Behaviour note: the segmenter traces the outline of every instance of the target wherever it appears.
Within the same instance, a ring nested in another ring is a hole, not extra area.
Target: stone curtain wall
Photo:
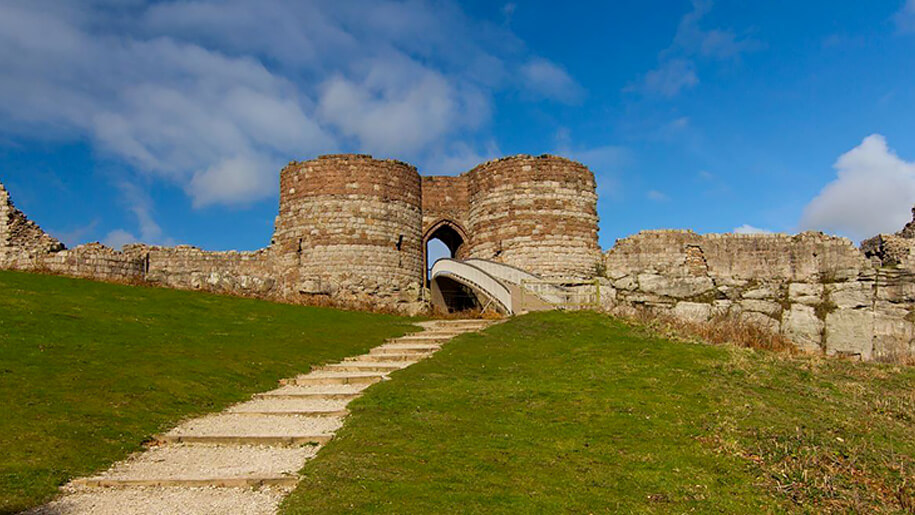
[[[646,231],[619,241],[605,256],[608,293],[605,298],[616,310],[639,306],[695,321],[705,321],[717,315],[730,315],[784,334],[804,350],[855,356],[865,359],[891,360],[914,354],[915,278],[910,270],[884,267],[875,260],[869,259],[848,240],[816,233],[804,233],[797,235],[700,235],[687,231]]]
[[[9,198],[9,194],[3,185],[0,183],[0,266],[4,265],[8,259],[8,255],[12,252],[12,248],[10,244],[9,218],[13,207]]]
[[[36,224],[14,206],[7,191],[4,186],[0,183],[0,266],[11,267],[46,254],[64,249],[64,245],[56,239],[49,236]]]
[[[420,177],[415,168],[399,161],[374,159],[366,155],[329,155],[310,161],[290,163],[281,173],[280,209],[272,246],[284,291],[309,295],[328,295],[357,305],[364,303],[385,306],[416,302],[419,298],[422,278],[422,213]]]
[[[602,258],[597,237],[596,187],[593,174],[583,165],[560,157],[545,155],[537,157],[521,155],[487,162],[468,172],[470,201],[468,257],[488,259],[512,265],[543,276],[576,279],[592,277]]]
[[[143,279],[151,284],[180,289],[203,290],[220,293],[271,298],[281,298],[283,294],[277,283],[269,251],[261,250],[250,252],[227,251],[223,252],[209,252],[190,246],[164,247],[137,244],[125,246],[124,252],[143,265]]]
[[[647,231],[621,240],[603,256],[598,246],[595,180],[585,166],[555,156],[518,156],[489,161],[458,177],[420,177],[414,167],[394,160],[377,160],[365,155],[332,155],[305,162],[292,162],[282,170],[279,215],[270,247],[253,252],[209,252],[191,246],[163,247],[135,244],[116,251],[97,243],[67,249],[14,207],[5,188],[0,184],[0,268],[42,271],[105,280],[133,282],[297,302],[321,299],[349,306],[415,312],[422,308],[423,235],[443,219],[461,226],[467,239],[461,250],[463,256],[495,260],[545,276],[576,281],[600,277],[604,305],[620,312],[639,306],[700,322],[726,314],[785,334],[804,349],[885,361],[915,354],[915,223],[892,235],[880,235],[863,243],[860,251],[846,239],[811,232],[797,235],[699,235],[689,231]]]

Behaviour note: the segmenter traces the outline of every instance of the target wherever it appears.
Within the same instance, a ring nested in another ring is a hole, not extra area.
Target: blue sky
[[[821,230],[858,240],[879,232],[893,232],[909,219],[915,188],[915,1],[771,1],[767,2],[649,1],[555,3],[545,1],[477,2],[163,1],[9,1],[0,6],[0,177],[21,209],[69,245],[99,240],[116,246],[134,240],[165,244],[188,243],[211,249],[253,249],[268,245],[277,208],[278,171],[286,162],[334,152],[363,152],[410,161],[426,174],[456,174],[492,157],[521,153],[557,153],[585,162],[598,176],[601,246],[645,228],[691,228],[699,232]]]

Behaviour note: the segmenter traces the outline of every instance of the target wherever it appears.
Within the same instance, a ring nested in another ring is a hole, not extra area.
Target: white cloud
[[[762,44],[751,38],[739,38],[733,30],[716,28],[706,30],[701,28],[700,23],[703,17],[711,11],[714,2],[708,0],[693,0],[693,10],[686,14],[679,23],[672,47],[665,51],[673,53],[680,52],[687,54],[722,60],[734,58],[745,52],[760,48]]]
[[[134,215],[139,233],[139,238],[131,232],[123,228],[110,231],[102,242],[114,248],[119,248],[125,244],[141,241],[150,244],[162,244],[169,245],[174,243],[173,239],[164,237],[161,227],[155,220],[153,202],[145,190],[136,184],[123,180],[116,185],[121,194],[119,201]]]
[[[102,243],[107,246],[116,249],[120,249],[125,245],[132,243],[136,243],[139,241],[134,235],[127,231],[122,229],[117,229],[108,233],[103,240]]]
[[[744,224],[740,226],[735,228],[734,228],[732,232],[738,234],[771,234],[774,232],[767,229],[759,228],[748,224]]]
[[[664,193],[657,190],[650,190],[646,193],[646,197],[650,200],[657,202],[664,202],[669,200],[669,196]]]
[[[907,0],[901,9],[893,16],[898,29],[902,32],[915,32],[915,0]]]
[[[386,152],[401,155],[430,145],[458,129],[477,126],[489,117],[488,101],[477,89],[469,85],[461,89],[441,73],[424,68],[414,62],[400,58],[372,62],[358,80],[351,80],[339,75],[325,82],[321,91],[317,111],[321,119],[347,136],[356,138],[368,152]]]
[[[699,23],[711,9],[713,4],[712,0],[693,0],[692,5],[693,9],[681,18],[671,46],[661,52],[659,56],[660,63],[658,67],[646,73],[638,82],[627,87],[626,91],[640,91],[647,94],[658,94],[665,97],[672,97],[684,90],[695,86],[700,82],[696,69],[696,61],[701,59],[713,61],[725,61],[737,59],[744,53],[762,48],[763,44],[751,38],[740,38],[733,30],[717,28],[703,29]]]
[[[584,94],[583,90],[565,70],[548,60],[541,58],[534,58],[523,65],[520,70],[523,78],[528,88],[537,95],[544,98],[552,98],[565,103],[571,104],[580,101]]]
[[[818,195],[806,205],[800,223],[800,228],[817,230],[844,235],[859,240],[881,233],[892,233],[897,231],[909,220],[911,208],[915,202],[915,162],[904,161],[889,148],[883,135],[875,134],[865,138],[861,144],[840,157],[834,165],[838,177],[823,188]]]
[[[461,173],[467,171],[480,164],[503,155],[495,141],[491,141],[486,144],[485,149],[481,152],[474,147],[464,142],[457,142],[448,146],[440,152],[433,154],[423,162],[423,169],[430,174],[438,175],[442,174],[448,175]]]
[[[566,102],[580,86],[557,65],[531,54],[507,27],[470,20],[457,2],[352,0],[347,2],[211,0],[121,1],[34,0],[0,3],[0,137],[89,141],[102,155],[127,163],[140,174],[182,186],[197,206],[248,203],[274,194],[278,164],[327,152],[359,150],[418,162],[441,153],[441,147],[489,121],[493,93],[510,89]]]
[[[664,63],[658,68],[647,72],[638,88],[644,93],[657,94],[666,97],[674,97],[684,89],[695,87],[699,82],[694,63],[685,59],[674,59]]]

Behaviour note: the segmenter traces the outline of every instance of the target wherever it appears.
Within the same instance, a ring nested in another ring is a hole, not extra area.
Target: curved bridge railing
[[[495,277],[483,269],[467,262],[447,258],[436,261],[431,270],[431,277],[433,281],[438,277],[447,277],[472,289],[476,293],[498,304],[505,313],[510,315],[514,313],[512,294],[509,288]]]
[[[540,276],[510,265],[477,258],[473,258],[463,261],[481,269],[500,280],[530,289],[537,290],[531,292],[550,303],[559,304],[567,301],[569,293],[567,289],[557,285],[546,284]]]

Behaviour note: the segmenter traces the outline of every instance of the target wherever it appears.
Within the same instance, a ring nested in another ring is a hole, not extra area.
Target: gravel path
[[[91,491],[70,491],[56,501],[28,512],[29,515],[165,515],[266,515],[275,513],[279,503],[292,489],[274,488],[246,489],[226,488],[158,488],[135,487],[119,489],[108,488]]]
[[[186,479],[272,477],[294,474],[300,469],[303,463],[317,453],[315,446],[281,447],[238,445],[221,445],[205,446],[178,444],[152,448],[148,451],[136,454],[127,460],[115,464],[112,468],[92,479]]]
[[[227,411],[231,413],[260,412],[294,412],[317,411],[333,411],[345,409],[348,403],[346,400],[324,400],[302,399],[264,399],[262,398],[249,401],[230,407]]]
[[[343,417],[321,417],[274,415],[251,416],[229,413],[206,416],[185,422],[165,434],[169,436],[288,436],[330,434],[337,430],[343,423]]]
[[[303,386],[291,385],[283,386],[265,393],[271,395],[310,395],[314,394],[345,395],[358,394],[371,385],[351,384],[345,384],[343,385],[309,385]]]
[[[370,386],[364,379],[382,376],[386,379],[388,372],[372,372],[337,370],[316,370],[294,379],[314,379],[324,383],[329,378],[354,378],[362,383],[340,384],[289,385],[255,396],[252,400],[234,405],[223,412],[185,421],[167,433],[165,437],[233,437],[233,444],[214,444],[212,438],[196,439],[202,443],[169,443],[134,455],[92,478],[77,480],[62,488],[62,496],[53,502],[26,512],[33,515],[78,514],[120,515],[125,514],[272,514],[298,478],[297,471],[320,450],[320,446],[288,446],[290,437],[332,436],[344,423],[344,417],[321,414],[302,415],[293,413],[320,411],[344,412],[349,401]],[[481,329],[489,324],[482,322],[468,324],[451,321],[419,323],[428,331],[388,342],[366,355],[351,357],[341,363],[347,366],[408,366],[436,350],[439,345],[424,345],[428,350],[411,359],[398,358],[389,360],[379,357],[397,350],[415,348],[433,340],[428,338],[416,339],[418,334],[431,335],[436,342],[442,342],[457,334]],[[281,437],[276,445],[250,445],[258,437]],[[288,486],[249,486],[264,481]],[[136,486],[143,482],[169,486]]]

